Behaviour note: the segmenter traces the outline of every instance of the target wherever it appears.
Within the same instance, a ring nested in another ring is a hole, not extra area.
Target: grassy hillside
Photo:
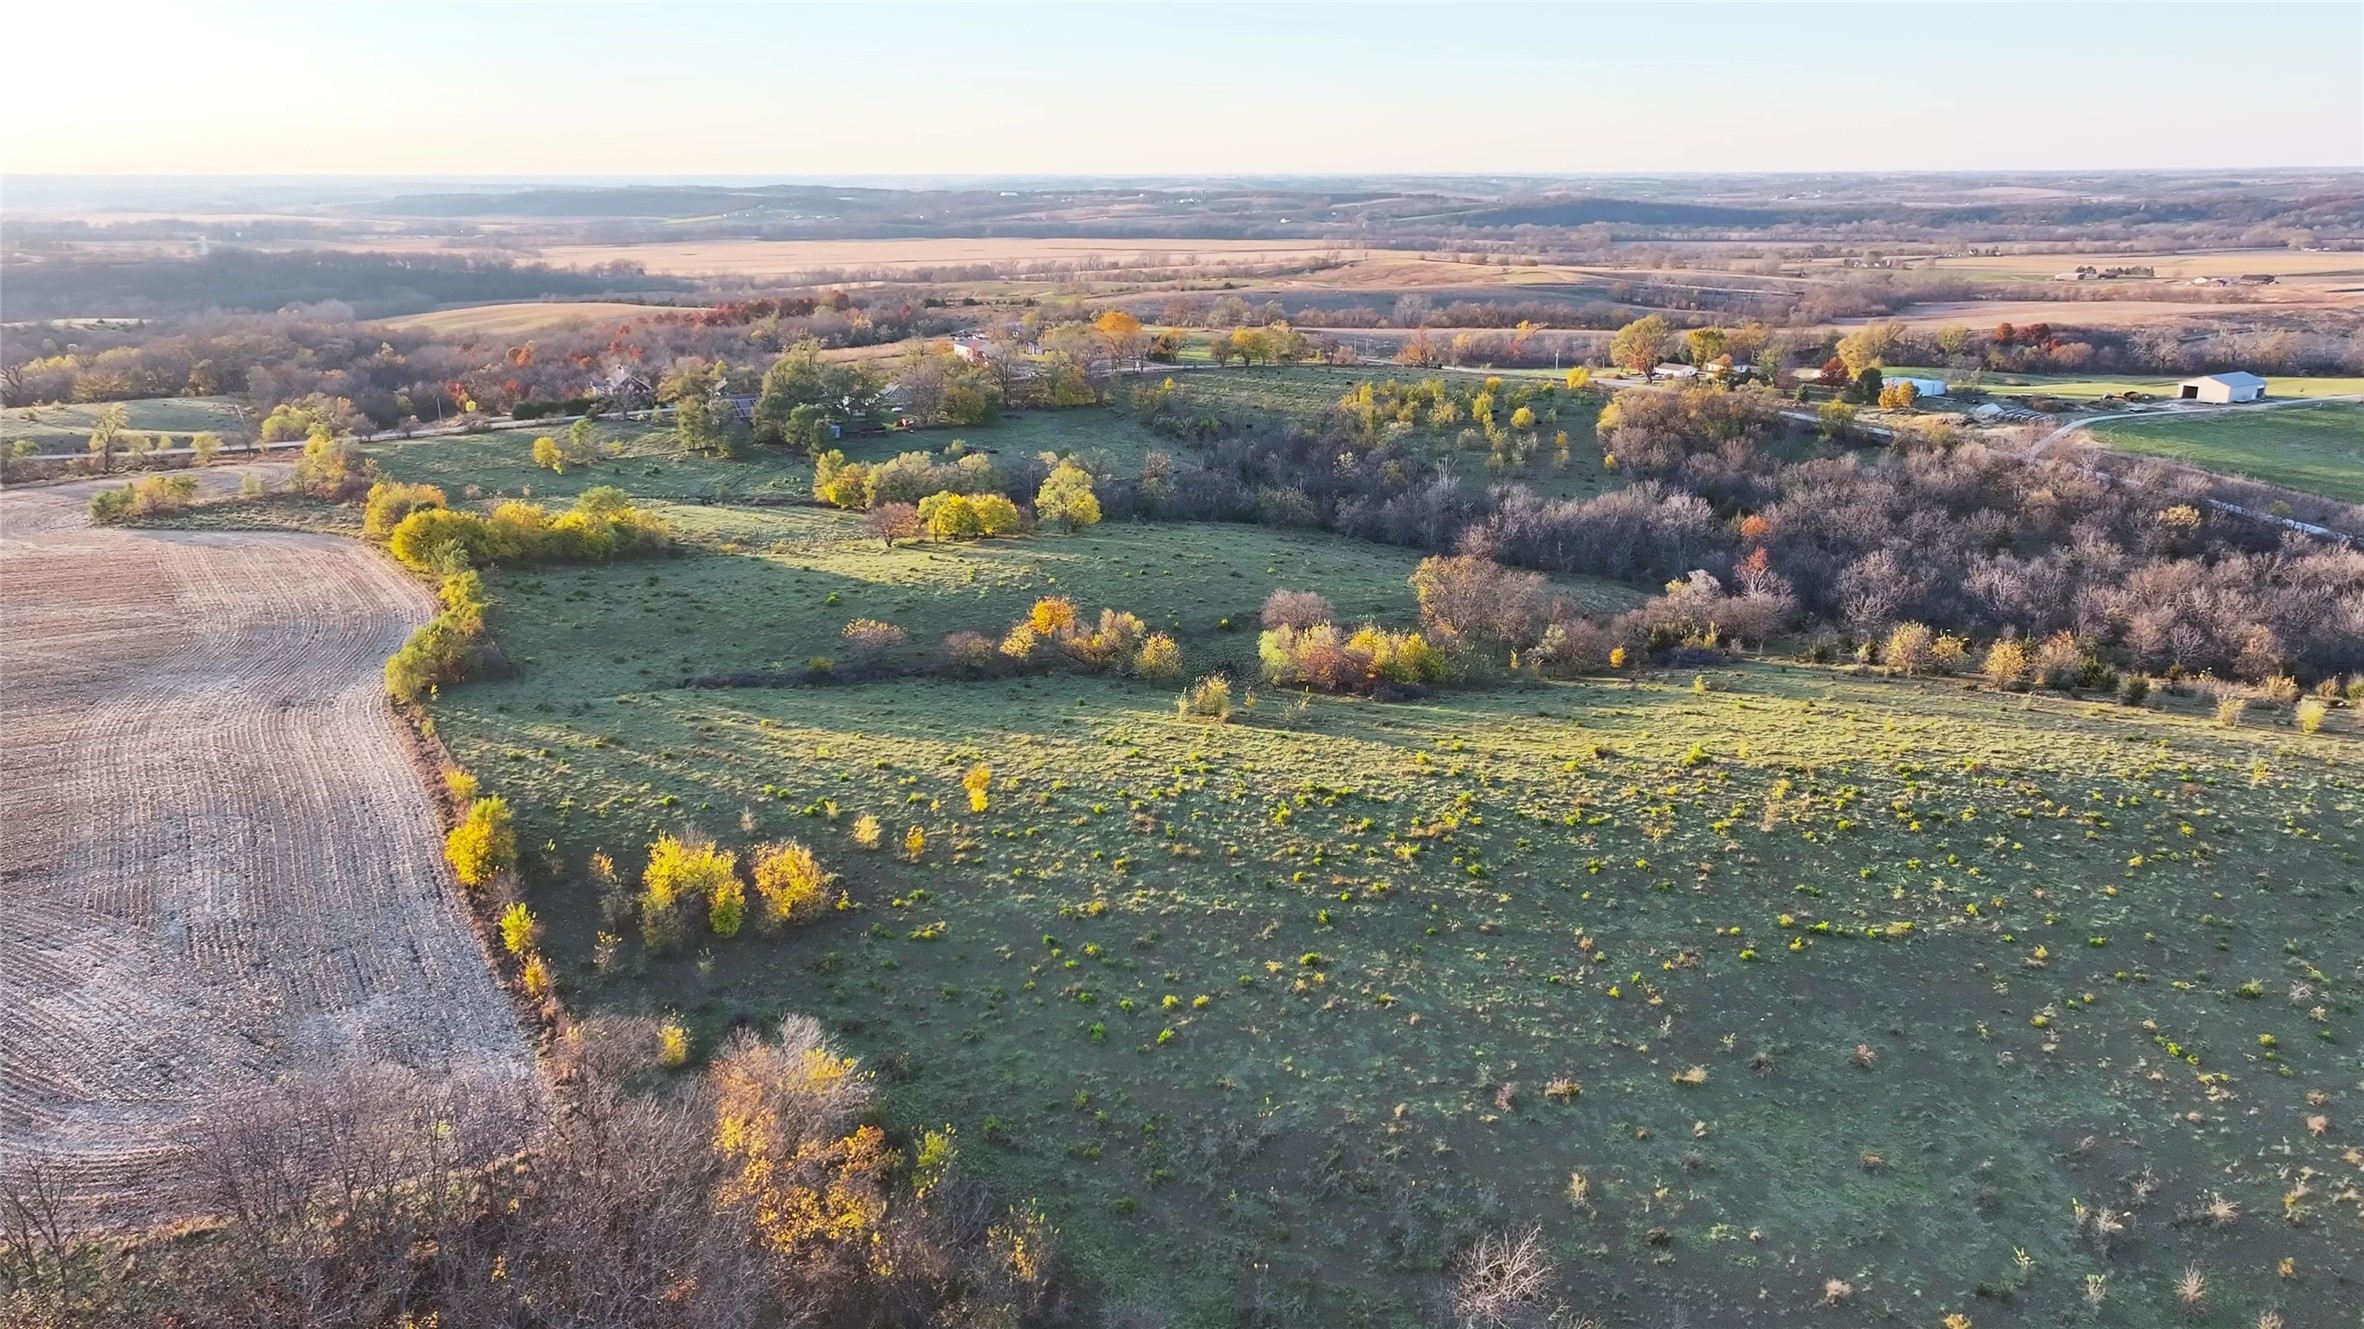
[[[223,436],[226,447],[236,447],[253,429],[243,421],[239,400],[228,397],[176,397],[124,402],[130,431],[142,433],[169,432],[175,446],[187,446],[189,433],[211,430]],[[0,448],[28,439],[43,453],[78,453],[84,451],[99,413],[113,402],[16,408],[0,411]]]
[[[2170,1281],[2197,1262],[2224,1324],[2273,1306],[2328,1315],[2363,1276],[2354,1144],[2359,977],[2344,938],[2364,929],[2357,738],[2345,711],[2312,737],[2271,716],[2223,730],[2182,699],[2148,710],[1772,665],[1451,693],[1403,705],[1318,698],[1295,717],[1270,696],[1244,724],[1181,720],[1169,688],[1083,677],[676,691],[681,674],[797,664],[857,614],[934,632],[1004,624],[1038,593],[1127,607],[1178,629],[1193,665],[1246,651],[1245,616],[1272,585],[1321,587],[1350,612],[1408,617],[1410,553],[1246,528],[1139,526],[997,544],[883,550],[819,510],[669,509],[701,550],[672,561],[495,574],[493,628],[523,677],[448,690],[431,709],[455,755],[519,807],[528,886],[571,1001],[585,1009],[678,1013],[707,1050],[738,1022],[819,1013],[880,1071],[891,1125],[957,1127],[965,1166],[1048,1205],[1076,1265],[1107,1300],[1161,1308],[1178,1324],[1426,1324],[1445,1261],[1479,1232],[1539,1223],[1592,1313],[1610,1322],[1775,1323],[1818,1303],[1830,1278],[1854,1289],[1833,1322],[2052,1324],[2081,1304],[2088,1276],[2106,1277],[2111,1324],[2179,1323]],[[589,856],[604,850],[633,878],[655,833],[690,826],[736,848],[796,836],[839,874],[845,907],[787,936],[695,937],[679,954],[647,954],[629,927],[602,969]],[[981,762],[994,773],[987,811],[968,812],[960,774]],[[2125,1215],[2126,1235],[2097,1243],[2076,1205]],[[2242,1217],[2215,1225],[2177,1220],[2221,1193]],[[864,851],[849,832],[862,812],[885,824],[886,846]],[[926,836],[916,863],[898,851],[909,826]]]
[[[2329,402],[2323,404],[2249,412],[2222,412],[2184,418],[2126,419],[2095,425],[2091,431],[2105,445],[2123,451],[2163,457],[2350,502],[2364,503],[2364,404]]]

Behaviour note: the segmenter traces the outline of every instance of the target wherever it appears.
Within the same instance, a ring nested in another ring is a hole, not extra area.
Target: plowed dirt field
[[[173,1217],[193,1203],[198,1164],[181,1139],[210,1106],[253,1094],[285,1076],[377,1062],[500,1079],[531,1074],[531,1059],[517,1021],[444,877],[434,811],[380,687],[381,662],[431,610],[429,594],[368,547],[326,536],[94,529],[81,519],[93,483],[0,494],[0,1194],[44,1173],[88,1222],[134,1222]]]

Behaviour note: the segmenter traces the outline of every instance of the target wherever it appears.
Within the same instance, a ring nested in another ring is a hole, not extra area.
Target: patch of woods
[[[1657,608],[1663,627],[1744,642],[1803,632],[1813,650],[1842,655],[1908,621],[1977,639],[2042,640],[2067,631],[2096,657],[2157,674],[2215,673],[2256,682],[2287,673],[2307,682],[2364,667],[2364,551],[2300,539],[2206,505],[2206,480],[2166,467],[2139,466],[2107,476],[2064,450],[2038,457],[1958,440],[1944,430],[1904,431],[1886,448],[1799,447],[1773,393],[1749,389],[1625,390],[1604,411],[1597,442],[1632,483],[1592,498],[1548,498],[1514,482],[1475,496],[1430,462],[1411,425],[1336,410],[1313,422],[1201,402],[1188,387],[1144,386],[1131,397],[1146,424],[1194,447],[1202,464],[1140,491],[1136,503],[1160,516],[1250,520],[1443,551],[1531,570],[1683,585]]]
[[[316,1073],[216,1107],[188,1133],[210,1219],[181,1232],[132,1243],[74,1238],[55,1186],[42,1179],[0,1202],[0,1320],[34,1329],[70,1326],[358,1326],[623,1324],[658,1327],[764,1324],[832,1326],[1031,1325],[1062,1319],[1056,1232],[1037,1207],[1002,1200],[968,1175],[952,1128],[898,1138],[879,1122],[872,1075],[835,1048],[811,1019],[796,1017],[767,1032],[744,1028],[700,1058],[677,1025],[599,1018],[564,1027],[547,1051],[551,1085],[477,1075],[429,1076],[390,1067]]]
[[[364,538],[379,540],[404,567],[439,578],[440,612],[411,636],[387,661],[384,677],[389,694],[403,702],[415,701],[441,687],[472,678],[505,675],[508,665],[483,628],[488,601],[479,567],[554,562],[591,562],[650,555],[670,548],[670,534],[662,519],[636,508],[622,489],[596,485],[579,495],[570,509],[554,514],[541,505],[511,499],[482,515],[449,507],[443,490],[432,485],[382,481],[370,487],[364,507]]]

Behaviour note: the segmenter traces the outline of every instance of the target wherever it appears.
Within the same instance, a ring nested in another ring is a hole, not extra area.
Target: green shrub
[[[91,496],[86,509],[88,519],[95,524],[118,524],[128,520],[177,511],[185,507],[196,494],[196,477],[179,474],[145,476],[119,489],[97,491]]]
[[[370,486],[364,506],[364,537],[375,540],[384,540],[413,512],[431,508],[438,509],[446,507],[446,495],[437,486],[393,481],[380,481]]]
[[[714,905],[736,887],[736,857],[706,841],[686,841],[674,835],[664,835],[651,846],[638,904],[644,940],[652,949],[666,949],[680,940],[681,910],[692,902],[706,902],[711,926],[723,920]],[[737,918],[728,918],[734,932]]]
[[[515,863],[516,846],[512,815],[504,799],[496,795],[472,802],[461,822],[448,833],[445,848],[447,859],[463,886],[476,889]]]

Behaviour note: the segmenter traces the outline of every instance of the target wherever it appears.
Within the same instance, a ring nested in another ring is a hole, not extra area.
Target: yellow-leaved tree
[[[1102,514],[1090,474],[1071,462],[1061,462],[1047,477],[1038,491],[1035,506],[1037,522],[1056,522],[1068,533],[1100,522]]]

